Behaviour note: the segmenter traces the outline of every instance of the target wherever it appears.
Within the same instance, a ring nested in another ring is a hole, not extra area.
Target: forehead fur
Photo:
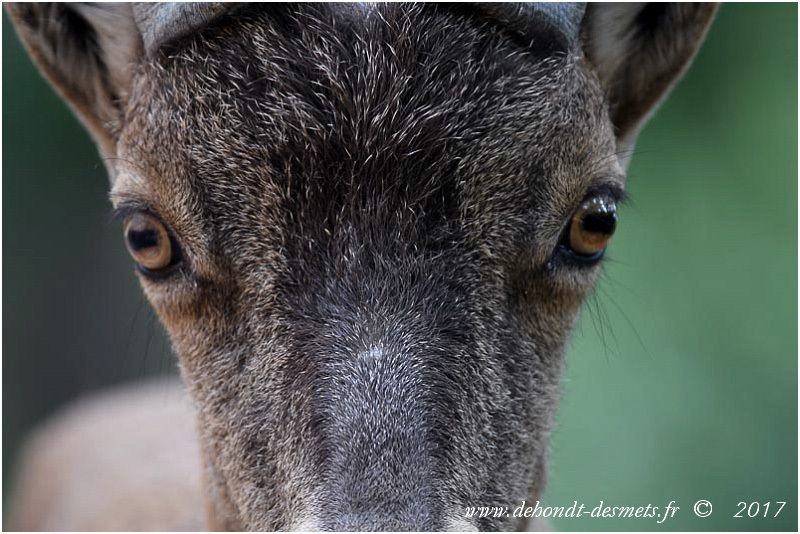
[[[485,231],[499,231],[497,224],[517,225],[519,231],[554,232],[597,174],[612,174],[613,143],[600,92],[578,56],[564,53],[538,57],[535,48],[523,49],[499,28],[468,13],[439,6],[305,6],[234,14],[154,64],[144,66],[135,86],[122,143],[125,159],[136,163],[137,180],[159,209],[177,210],[175,199],[202,210],[208,218],[234,226],[233,218],[262,220],[284,207],[283,221],[310,213],[329,227],[305,228],[304,232],[335,231],[343,221],[371,209],[371,224],[384,215],[405,231],[413,231],[421,213],[398,208],[410,207],[451,219],[473,209]],[[498,210],[505,211],[505,221],[498,221]]]

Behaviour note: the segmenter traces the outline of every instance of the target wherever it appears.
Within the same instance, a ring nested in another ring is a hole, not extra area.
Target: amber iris
[[[577,255],[589,257],[600,255],[605,249],[615,229],[617,220],[616,202],[605,197],[594,197],[583,202],[574,214],[570,224],[568,241],[571,251]]]
[[[140,267],[148,271],[159,271],[167,268],[174,264],[174,249],[168,231],[164,224],[155,217],[145,213],[137,213],[128,217],[125,222],[124,229],[127,248],[134,259]]]

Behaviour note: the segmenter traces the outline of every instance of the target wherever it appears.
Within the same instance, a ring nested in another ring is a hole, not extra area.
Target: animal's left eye
[[[574,213],[567,229],[562,239],[561,249],[572,258],[584,263],[596,263],[603,255],[616,227],[617,219],[616,201],[604,195],[590,198],[584,201]]]

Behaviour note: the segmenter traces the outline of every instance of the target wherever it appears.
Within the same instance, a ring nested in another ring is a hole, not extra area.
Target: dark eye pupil
[[[136,230],[132,229],[127,232],[127,237],[130,247],[135,251],[139,251],[150,248],[157,247],[159,244],[159,233],[152,229],[148,229]]]
[[[617,220],[616,212],[601,212],[586,213],[582,219],[581,225],[584,230],[591,233],[598,233],[607,235],[611,235],[614,232]]]

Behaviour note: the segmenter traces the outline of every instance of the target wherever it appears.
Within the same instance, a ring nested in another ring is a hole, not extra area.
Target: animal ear
[[[137,64],[145,57],[157,54],[162,48],[197,31],[217,17],[233,8],[233,4],[205,3],[8,3],[7,8],[21,40],[43,74],[69,104],[93,136],[103,156],[110,158],[116,157],[116,141]],[[107,158],[106,163],[113,178],[113,164]]]
[[[8,3],[7,8],[21,40],[42,73],[69,104],[93,136],[104,156],[115,156],[115,133],[130,89],[133,69],[142,48],[141,38],[135,23],[130,4],[112,3],[105,4],[71,3]]]
[[[608,95],[611,119],[617,132],[618,146],[630,147],[643,124],[672,86],[683,74],[700,45],[713,18],[717,5],[704,3],[591,3],[587,6],[581,29],[582,45],[587,58],[593,65]]]

